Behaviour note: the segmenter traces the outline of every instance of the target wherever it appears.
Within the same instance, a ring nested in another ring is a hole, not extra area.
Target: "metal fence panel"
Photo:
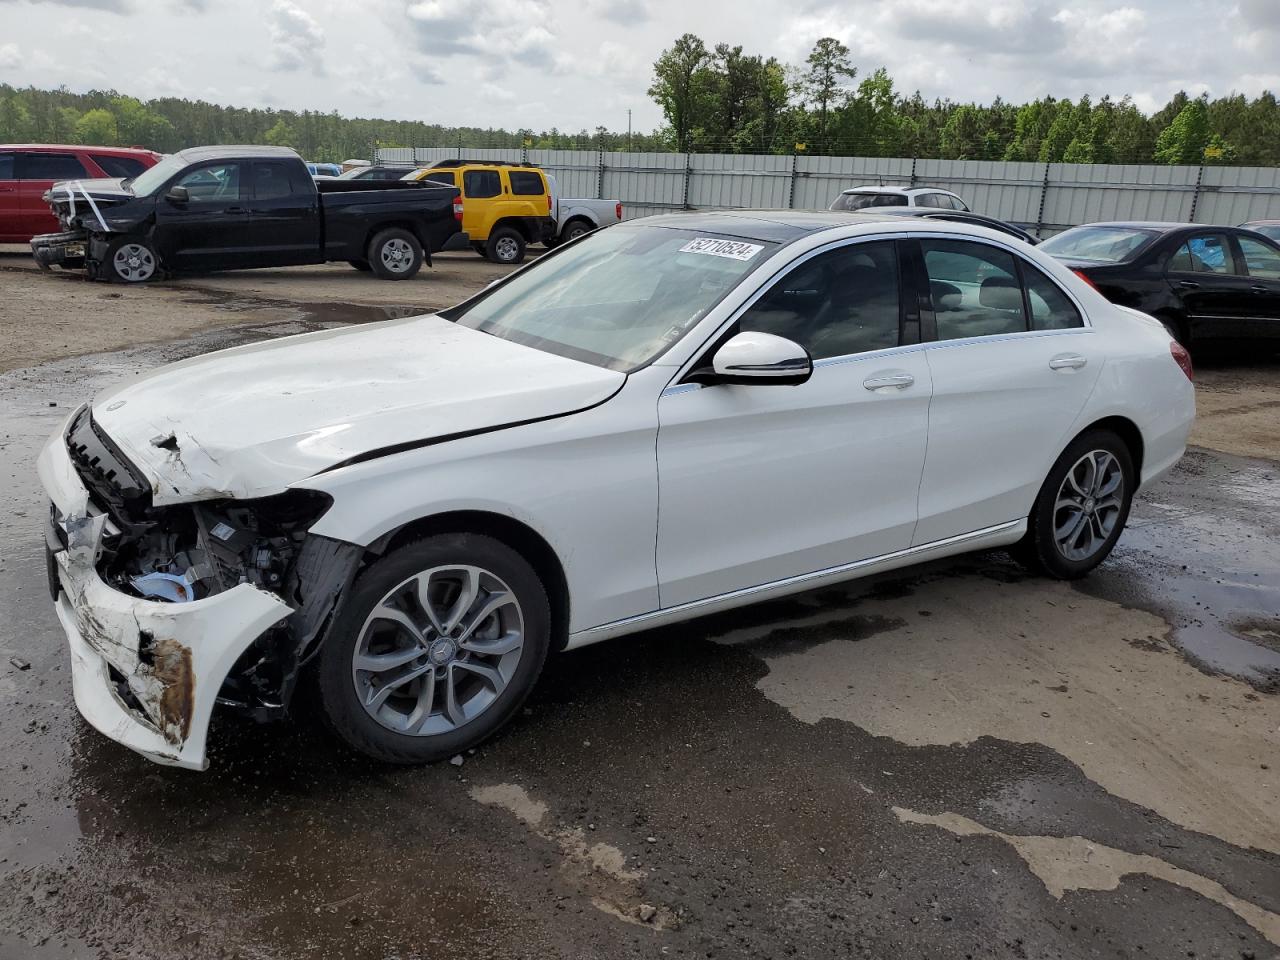
[[[826,209],[840,190],[865,185],[934,186],[960,194],[973,210],[1038,230],[1043,237],[1076,224],[1109,220],[1188,221],[1235,224],[1251,219],[1280,218],[1280,169],[1144,165],[1099,165],[927,159],[526,150],[481,150],[442,148],[384,148],[377,151],[380,162],[423,165],[441,159],[467,158],[537,163],[556,177],[560,196],[621,199],[627,218],[680,210],[764,208]]]

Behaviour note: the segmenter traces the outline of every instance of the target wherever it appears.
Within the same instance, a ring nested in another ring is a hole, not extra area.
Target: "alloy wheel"
[[[1067,560],[1076,562],[1088,559],[1101,550],[1114,531],[1123,509],[1124,497],[1124,473],[1118,459],[1107,450],[1093,450],[1080,457],[1067,473],[1058,491],[1053,514],[1054,539],[1059,553]]]
[[[122,245],[114,254],[112,262],[115,273],[122,279],[128,282],[144,282],[154,275],[156,268],[155,256],[146,246],[134,243]]]
[[[361,707],[378,723],[398,733],[414,736],[429,736],[452,732],[484,713],[507,688],[520,661],[525,642],[524,616],[515,594],[496,574],[473,565],[438,566],[409,578],[390,590],[367,616],[352,656],[352,677]]]
[[[403,273],[412,265],[414,258],[412,248],[408,242],[399,238],[393,238],[382,245],[380,256],[381,262],[387,270],[396,273]]]
[[[501,262],[514,262],[519,254],[519,246],[516,240],[510,237],[502,237],[497,240],[495,246],[495,251],[498,258]]]

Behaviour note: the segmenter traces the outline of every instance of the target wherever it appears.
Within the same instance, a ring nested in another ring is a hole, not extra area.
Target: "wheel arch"
[[[1063,448],[1064,451],[1081,436],[1090,431],[1097,430],[1106,430],[1116,434],[1124,443],[1130,454],[1133,464],[1136,478],[1142,477],[1142,468],[1145,451],[1145,443],[1140,429],[1134,421],[1121,415],[1111,415],[1092,422],[1076,433]]]
[[[559,557],[545,538],[530,526],[510,516],[481,510],[458,510],[423,517],[406,523],[380,537],[367,547],[365,567],[375,558],[413,540],[445,533],[469,533],[490,536],[521,554],[533,567],[547,591],[551,614],[551,648],[558,651],[565,647],[569,633],[570,596],[566,574]]]
[[[528,218],[521,216],[508,216],[495,221],[491,226],[489,232],[490,237],[499,229],[506,227],[513,229],[523,237],[527,243],[535,242],[536,238],[533,231],[528,222]]]

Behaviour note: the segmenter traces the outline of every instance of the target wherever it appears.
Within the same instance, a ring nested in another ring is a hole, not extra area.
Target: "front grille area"
[[[75,419],[67,430],[66,441],[68,452],[77,472],[97,503],[110,514],[113,520],[122,528],[141,519],[150,507],[151,490],[141,475],[94,421],[90,410],[87,406]]]

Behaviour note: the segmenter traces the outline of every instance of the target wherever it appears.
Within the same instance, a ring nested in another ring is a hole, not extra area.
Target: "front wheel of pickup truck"
[[[119,238],[110,243],[101,270],[102,276],[110,282],[142,283],[153,279],[160,271],[159,259],[156,253],[146,242],[129,238]]]
[[[355,750],[382,761],[406,764],[444,760],[475,746],[504,725],[523,703],[540,673],[550,645],[550,605],[545,588],[531,565],[514,549],[488,536],[452,532],[411,542],[379,558],[360,575],[340,609],[315,665],[319,708],[332,731]]]
[[[412,278],[419,270],[423,261],[423,250],[417,238],[410,231],[400,228],[388,228],[375,235],[369,247],[367,260],[374,275],[385,280],[400,280]]]

